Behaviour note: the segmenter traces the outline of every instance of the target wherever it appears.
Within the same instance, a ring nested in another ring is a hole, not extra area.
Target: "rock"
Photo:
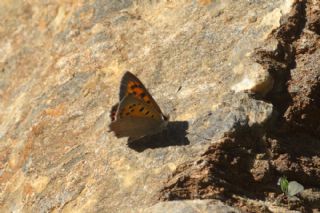
[[[274,81],[272,77],[269,72],[266,71],[260,64],[253,62],[241,62],[237,67],[236,65],[234,72],[243,76],[243,78],[240,82],[233,85],[231,89],[235,91],[236,92],[245,91],[249,91],[255,94],[257,94],[261,97],[264,97],[273,87]]]
[[[213,138],[221,138],[225,134],[229,132],[233,132],[235,129],[246,128],[249,126],[262,126],[267,124],[272,117],[273,110],[272,105],[262,101],[252,99],[248,94],[242,92],[236,93],[231,92],[222,97],[223,101],[217,109],[202,116],[199,116],[198,119],[191,123],[189,130],[191,136],[189,140],[202,140],[204,139],[209,140]]]
[[[180,201],[162,202],[155,204],[155,205],[144,210],[143,213],[161,213],[165,212],[180,213],[190,213],[205,212],[209,212],[230,213],[240,213],[240,211],[234,208],[228,206],[219,201],[209,200],[188,200],[184,201]]]
[[[94,0],[90,1],[26,1],[9,0],[0,2],[0,212],[38,212],[61,211],[98,212],[136,212],[157,209],[184,208],[188,204],[210,210],[222,205],[227,211],[235,206],[241,210],[259,209],[267,204],[249,204],[245,198],[266,199],[269,193],[281,193],[274,189],[274,180],[283,173],[315,188],[319,187],[319,159],[316,154],[318,143],[318,92],[317,64],[318,48],[318,9],[316,1],[282,1],[278,0],[242,1],[119,1]],[[136,74],[147,87],[163,111],[170,114],[171,122],[167,130],[161,134],[144,138],[133,144],[127,144],[127,139],[117,139],[108,129],[110,108],[118,101],[119,82],[126,69]],[[208,201],[189,201],[163,202],[156,204],[164,191],[169,195],[208,199],[215,198],[227,203]],[[180,194],[168,187],[168,183],[181,190]],[[300,143],[306,137],[310,143]],[[220,171],[212,176],[208,171]],[[300,135],[296,137],[291,133],[297,131]],[[238,198],[233,200],[229,199],[231,195]],[[253,190],[251,184],[258,187]]]
[[[178,167],[161,190],[159,196],[159,200],[202,199],[223,199],[245,211],[256,212],[259,204],[252,204],[250,200],[239,198],[235,199],[234,194],[245,194],[250,198],[254,193],[254,197],[261,196],[271,200],[276,200],[269,194],[276,192],[275,186],[276,178],[282,176],[289,176],[291,180],[297,180],[302,183],[309,184],[319,188],[319,159],[318,155],[319,145],[317,126],[319,125],[317,101],[317,91],[318,77],[312,67],[317,64],[314,39],[319,37],[308,30],[308,25],[304,28],[303,22],[309,19],[312,13],[308,11],[314,10],[314,5],[296,0],[290,12],[283,20],[277,31],[266,40],[266,44],[256,50],[256,54],[253,58],[275,78],[275,84],[266,95],[266,100],[273,102],[274,118],[269,112],[269,119],[261,119],[271,123],[255,121],[250,131],[239,125],[234,134],[230,134],[218,143],[212,145],[197,160],[186,163]],[[291,209],[302,211],[311,211],[318,208],[317,199],[311,202],[309,197],[318,197],[317,191],[311,191],[309,195],[298,202],[293,202],[286,205]],[[309,64],[304,66],[308,73],[303,72],[294,66],[297,62]],[[278,212],[274,206],[262,204],[266,211]],[[302,117],[307,119],[305,123],[293,119],[301,116],[301,110],[307,114]],[[312,36],[301,39],[305,32],[309,32]],[[244,119],[237,119],[244,124],[250,124]],[[237,106],[237,101],[233,100],[231,106]],[[248,109],[243,115],[250,114]],[[300,82],[294,80],[298,76]],[[311,52],[304,52],[305,48]],[[307,115],[315,119],[308,119]],[[295,91],[291,89],[298,86]],[[234,110],[239,113],[241,109]],[[242,98],[238,94],[236,98]],[[288,77],[292,75],[292,80]],[[237,89],[242,87],[232,87]],[[246,102],[246,106],[251,105]]]

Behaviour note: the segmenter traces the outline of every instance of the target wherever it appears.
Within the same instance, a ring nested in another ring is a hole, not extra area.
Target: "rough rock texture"
[[[228,206],[219,201],[209,200],[187,200],[185,201],[176,201],[164,202],[160,202],[151,207],[144,210],[143,212],[150,213],[148,212],[157,213],[169,212],[176,213],[197,213],[201,212],[202,213],[209,212],[230,213],[240,213],[240,211],[234,208]]]
[[[51,1],[29,1],[8,0],[0,2],[0,211],[12,212],[154,212],[164,210],[170,212],[198,209],[205,211],[221,208],[225,211],[280,212],[288,210],[310,211],[319,207],[320,160],[319,121],[320,94],[319,59],[320,6],[317,0],[306,0],[212,1],[208,0],[190,1],[135,1],[131,0]],[[164,111],[170,114],[171,122],[163,134],[148,137],[128,146],[126,139],[118,139],[108,132],[109,110],[117,101],[120,78],[126,69],[136,74],[145,84]],[[300,182],[308,189],[301,196],[301,200],[293,204],[277,202],[277,198],[281,193],[276,183],[278,178],[283,175]],[[211,199],[204,201],[185,201],[163,202],[158,200],[178,200],[183,199]]]

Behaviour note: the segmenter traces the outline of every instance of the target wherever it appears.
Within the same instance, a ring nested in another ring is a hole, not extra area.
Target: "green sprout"
[[[280,187],[283,193],[287,196],[292,197],[297,194],[303,191],[304,189],[303,185],[302,185],[296,181],[291,181],[289,182],[285,176],[281,177],[280,177],[278,181],[278,185],[280,185]]]

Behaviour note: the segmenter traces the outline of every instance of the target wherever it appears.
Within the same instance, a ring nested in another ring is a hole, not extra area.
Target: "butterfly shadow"
[[[154,135],[148,136],[135,140],[131,142],[129,137],[128,142],[128,147],[138,152],[142,152],[146,149],[150,148],[153,149],[166,147],[171,146],[182,146],[190,144],[190,142],[186,136],[189,125],[187,121],[175,121],[173,122],[169,122],[167,126],[167,129],[160,133]]]

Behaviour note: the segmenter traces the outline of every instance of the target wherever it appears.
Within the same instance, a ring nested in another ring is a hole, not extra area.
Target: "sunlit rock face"
[[[251,150],[245,159],[253,182],[270,183],[283,172],[294,177],[293,167],[300,171],[311,163],[311,175],[305,170],[298,177],[300,182],[314,180],[311,185],[315,186],[320,177],[315,154],[300,160],[306,163],[289,167],[290,159],[285,153],[286,149],[275,143],[281,139],[279,135],[298,130],[309,136],[318,144],[319,119],[313,119],[318,113],[319,102],[315,101],[319,94],[319,72],[319,6],[317,1],[298,2],[291,0],[228,1],[164,1],[101,0],[79,1],[29,1],[5,0],[0,3],[0,212],[150,212],[161,211],[176,212],[190,205],[200,209],[209,210],[223,208],[227,211],[237,208],[247,210],[237,202],[224,204],[219,201],[182,201],[174,206],[166,200],[183,199],[215,199],[222,200],[223,190],[239,195],[239,191],[231,191],[225,186],[218,185],[219,189],[211,191],[204,187],[197,192],[194,187],[200,177],[206,179],[208,174],[197,170],[216,171],[214,165],[220,165],[222,158],[217,158],[216,152],[231,156],[239,139],[240,150]],[[170,115],[168,129],[161,134],[144,138],[132,144],[127,144],[127,138],[118,139],[108,130],[110,109],[118,100],[120,80],[126,70],[130,70],[143,82],[164,112]],[[234,167],[243,152],[234,157],[234,161],[225,160],[230,175],[241,171]],[[193,181],[185,180],[177,187],[174,178],[182,172]],[[218,180],[235,183],[224,175],[217,175]],[[202,167],[197,167],[199,160],[209,161]],[[180,194],[173,190],[180,187],[184,193]],[[254,145],[266,147],[254,151]],[[280,131],[273,135],[276,124]],[[253,196],[262,194],[249,191]],[[224,150],[224,143],[231,145]],[[239,188],[246,195],[246,188]],[[208,185],[217,183],[208,181]]]

